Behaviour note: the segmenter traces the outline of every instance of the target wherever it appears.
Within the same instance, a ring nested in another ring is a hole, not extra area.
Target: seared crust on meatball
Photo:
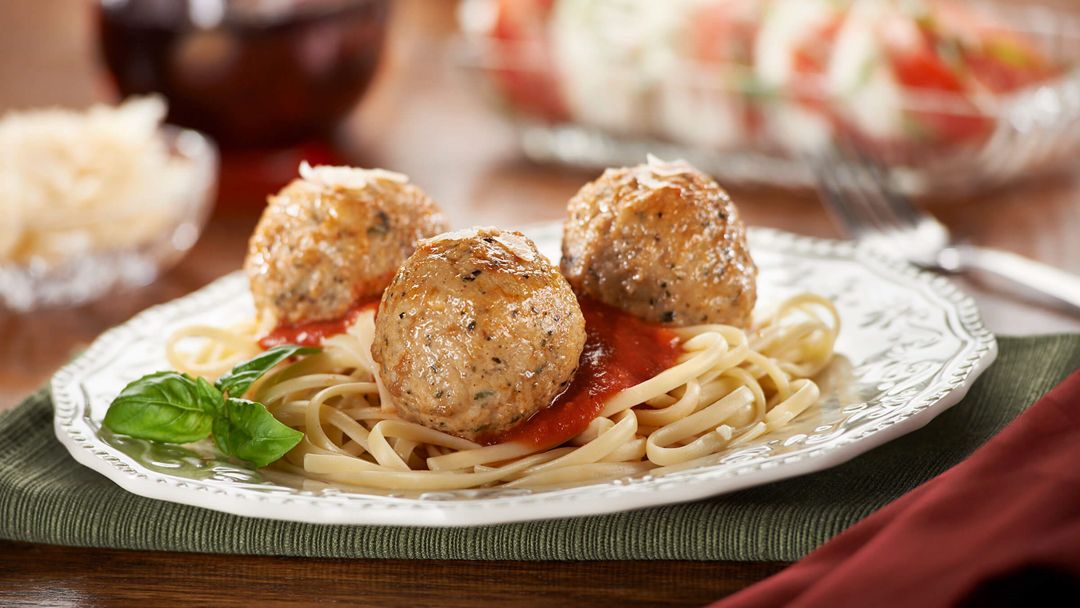
[[[716,182],[684,162],[666,163],[650,158],[650,163],[628,168],[606,170],[600,178],[584,186],[569,202],[563,237],[561,269],[577,293],[622,309],[648,321],[682,326],[706,323],[722,323],[744,327],[749,325],[756,298],[756,267],[747,249],[745,228],[730,197]]]
[[[383,295],[376,321],[372,354],[379,367],[382,381],[393,398],[398,415],[428,427],[469,439],[490,437],[512,428],[552,402],[570,384],[585,342],[584,318],[573,291],[554,266],[539,253],[534,243],[520,233],[480,227],[446,234],[420,242],[416,252],[404,263]]]
[[[446,230],[446,223],[437,205],[402,175],[378,170],[303,166],[301,179],[296,179],[268,200],[268,204],[251,238],[245,263],[260,328],[265,331],[279,326],[340,318],[359,300],[378,297],[404,259],[413,252],[417,241]]]

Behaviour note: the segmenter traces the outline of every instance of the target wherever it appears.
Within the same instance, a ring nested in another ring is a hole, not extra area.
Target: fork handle
[[[1080,277],[1053,267],[1010,252],[967,245],[960,245],[956,247],[959,269],[973,269],[1000,278],[1023,290],[1026,295],[1032,295],[1044,300],[1048,298],[1056,303],[1070,308],[1075,312],[1080,312]]]

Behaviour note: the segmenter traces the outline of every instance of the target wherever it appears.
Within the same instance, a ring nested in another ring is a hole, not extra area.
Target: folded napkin
[[[962,460],[1080,364],[1080,335],[1001,339],[999,360],[978,380],[966,398],[924,428],[826,471],[701,501],[601,516],[467,528],[422,528],[301,524],[242,517],[131,495],[98,474],[76,463],[53,436],[52,409],[46,392],[37,393],[13,411],[0,415],[0,538],[44,543],[133,549],[333,557],[430,559],[562,560],[674,559],[689,560],[796,560],[864,517]]]
[[[1047,606],[1080,599],[1080,374],[1078,370],[969,458],[852,527],[792,567],[717,604],[715,608],[782,606]]]

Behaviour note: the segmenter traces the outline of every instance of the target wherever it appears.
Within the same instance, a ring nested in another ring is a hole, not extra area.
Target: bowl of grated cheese
[[[73,305],[90,301],[115,288],[149,284],[197,241],[213,202],[218,170],[218,153],[212,141],[198,132],[164,124],[165,103],[155,96],[130,99],[118,106],[96,105],[84,111],[41,109],[9,113],[0,119],[0,307],[23,311],[41,307]]]

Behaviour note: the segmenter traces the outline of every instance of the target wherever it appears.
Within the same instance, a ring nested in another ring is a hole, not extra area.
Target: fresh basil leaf
[[[217,388],[202,377],[195,377],[197,397],[199,402],[205,411],[213,416],[219,416],[224,404],[224,396]]]
[[[114,432],[139,438],[171,443],[186,443],[203,439],[210,434],[213,420],[223,398],[215,388],[203,379],[194,379],[187,375],[172,371],[166,371],[147,375],[127,385],[110,405],[103,422],[105,426]]]
[[[251,384],[276,365],[295,355],[305,355],[320,352],[317,348],[294,345],[278,345],[247,361],[238,364],[229,372],[217,380],[216,385],[217,389],[231,397],[242,397]]]
[[[277,460],[299,443],[304,436],[302,432],[291,428],[274,418],[263,404],[243,399],[227,398],[224,403],[221,416],[214,419],[212,428],[215,442],[219,449],[226,454],[248,461],[260,468]]]

